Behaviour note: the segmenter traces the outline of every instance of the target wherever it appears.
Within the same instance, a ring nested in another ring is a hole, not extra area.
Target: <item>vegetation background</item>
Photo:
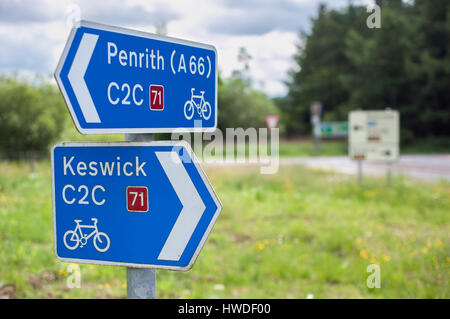
[[[293,57],[297,67],[290,71],[287,96],[272,98],[253,88],[252,81],[247,75],[248,64],[244,61],[241,70],[237,70],[228,78],[219,77],[219,128],[234,127],[265,127],[265,114],[278,114],[282,117],[279,123],[282,136],[288,138],[311,135],[310,104],[317,100],[323,104],[323,121],[346,121],[348,112],[354,109],[384,109],[388,107],[399,110],[401,118],[401,136],[402,146],[419,145],[421,140],[434,145],[439,149],[449,149],[450,87],[450,3],[446,0],[404,2],[400,0],[376,0],[382,11],[380,28],[369,29],[366,25],[368,15],[366,7],[351,4],[340,10],[330,10],[322,4],[313,20],[310,33],[299,32],[298,53]],[[58,88],[42,77],[27,79],[14,75],[0,78],[0,152],[4,154],[28,151],[38,151],[46,153],[50,144],[62,136],[78,139],[71,133],[74,129]],[[112,138],[119,140],[119,135]]]
[[[194,268],[188,273],[158,271],[158,297],[195,298],[337,298],[449,298],[450,258],[449,250],[450,236],[450,185],[449,181],[421,182],[399,177],[394,178],[390,187],[385,187],[384,179],[366,178],[364,187],[357,186],[354,177],[286,165],[276,175],[262,176],[256,168],[208,168],[207,173],[223,204],[224,208]],[[381,29],[366,28],[367,7],[349,4],[341,10],[330,10],[322,4],[313,20],[311,32],[299,34],[298,53],[293,57],[297,67],[291,70],[287,96],[272,98],[255,89],[246,72],[247,64],[228,78],[219,78],[219,127],[265,127],[265,114],[279,114],[283,141],[280,146],[280,156],[310,156],[315,154],[313,146],[307,139],[311,132],[309,107],[313,101],[322,101],[324,121],[346,121],[349,110],[394,108],[400,111],[402,153],[435,152],[450,153],[450,2],[446,0],[425,1],[376,0],[382,11]],[[0,298],[99,297],[124,297],[126,293],[125,270],[120,267],[66,264],[57,261],[53,253],[51,190],[49,147],[56,141],[123,141],[123,134],[83,136],[76,131],[58,88],[47,77],[0,76]],[[381,289],[368,289],[366,266],[375,263],[381,266]],[[345,141],[333,141],[322,145],[322,155],[346,155]],[[70,289],[67,284],[76,273],[81,275],[81,289]],[[30,166],[23,158],[32,158]],[[162,140],[168,136],[157,134]]]

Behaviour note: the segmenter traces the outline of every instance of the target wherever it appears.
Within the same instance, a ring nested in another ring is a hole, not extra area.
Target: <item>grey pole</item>
[[[362,185],[362,160],[358,160],[357,162],[358,166],[358,173],[357,171],[358,179],[358,183],[361,187]]]
[[[152,269],[147,269],[127,267],[127,299],[156,299],[156,270]],[[143,133],[139,134],[125,134],[125,141],[139,141],[144,142],[153,140],[153,134],[146,134]]]
[[[314,122],[314,136],[315,154],[318,155],[319,155],[321,150],[321,124],[320,119],[321,118],[317,117]]]
[[[156,270],[152,269],[147,269],[135,268],[127,267],[127,299],[156,299]]]
[[[388,186],[391,184],[391,162],[388,162],[387,165],[386,178],[386,182]]]
[[[315,154],[319,155],[321,150],[321,144],[320,146],[321,141],[319,137],[315,137]]]

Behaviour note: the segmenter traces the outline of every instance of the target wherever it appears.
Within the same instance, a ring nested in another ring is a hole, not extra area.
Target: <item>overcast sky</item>
[[[299,30],[310,31],[310,18],[316,14],[320,1],[335,9],[346,5],[348,0],[201,0],[194,1],[182,0],[149,0],[145,1],[129,0],[53,0],[0,0],[0,73],[19,71],[23,73],[36,72],[46,75],[52,75],[69,34],[71,22],[77,18],[149,32],[155,32],[155,24],[166,23],[168,36],[211,44],[216,47],[219,55],[219,69],[226,78],[234,70],[243,68],[237,58],[239,48],[244,46],[251,57],[249,74],[255,85],[271,96],[285,95],[286,89],[283,84],[288,70],[294,66],[292,57],[295,52]],[[356,4],[363,4],[373,2],[369,0],[352,0]]]

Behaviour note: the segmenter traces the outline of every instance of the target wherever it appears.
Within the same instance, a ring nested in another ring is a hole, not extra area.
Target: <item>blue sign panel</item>
[[[61,143],[54,146],[52,153],[53,209],[55,254],[61,261],[181,270],[187,270],[191,268],[216,220],[221,210],[221,204],[190,148],[189,144],[182,142],[159,142],[137,143]]]
[[[55,77],[67,104],[77,129],[83,134],[117,133],[137,133],[199,131],[213,131],[217,125],[217,70],[216,66],[217,54],[213,46],[115,27],[102,25],[82,20],[72,31],[55,72]]]

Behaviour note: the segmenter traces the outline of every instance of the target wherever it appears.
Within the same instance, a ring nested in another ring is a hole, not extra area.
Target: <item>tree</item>
[[[228,79],[224,79],[220,78],[219,82],[218,99],[219,108],[218,123],[218,127],[222,130],[229,128],[235,128],[239,127],[246,128],[252,127],[257,128],[266,127],[265,120],[265,115],[270,114],[279,114],[278,110],[273,101],[267,97],[264,93],[253,89],[243,78],[234,76]]]
[[[365,23],[365,8],[349,5],[345,12],[334,10],[328,11],[325,5],[320,5],[317,18],[312,19],[312,29],[310,34],[300,33],[298,51],[294,58],[298,66],[297,71],[290,71],[290,80],[288,84],[288,97],[283,110],[284,116],[289,118],[286,130],[289,135],[310,133],[311,129],[309,122],[311,102],[320,101],[329,116],[334,117],[339,117],[341,108],[348,101],[349,93],[341,81],[341,76],[353,72],[352,67],[345,52],[345,44],[343,40],[352,29],[356,29],[360,24]]]
[[[300,44],[295,59],[298,65],[297,70],[291,72],[291,78],[288,84],[288,96],[280,105],[284,117],[289,117],[287,132],[292,135],[309,133],[309,106],[314,101],[321,101],[324,107],[325,120],[345,120],[349,111],[353,109],[384,109],[388,107],[400,110],[402,142],[412,141],[414,137],[439,136],[449,136],[450,96],[450,4],[447,0],[428,1],[418,0],[412,3],[399,0],[376,0],[381,9],[381,28],[367,28],[367,12],[365,7],[349,5],[343,11],[327,10],[325,6],[320,6],[317,17],[313,19],[313,26],[310,33],[300,35]]]
[[[410,64],[414,85],[411,91],[415,92],[414,97],[414,102],[418,111],[417,116],[411,125],[414,126],[415,133],[419,136],[431,135],[436,136],[449,136],[450,108],[450,2],[446,0],[438,0],[432,1],[420,0],[416,0],[413,13],[417,18],[417,30],[419,30],[421,35],[415,43],[418,56],[414,62]]]
[[[381,23],[382,27],[378,29],[371,29],[368,34],[363,35],[357,30],[352,30],[345,39],[346,45],[346,53],[349,63],[353,65],[354,73],[343,75],[342,80],[349,93],[348,107],[344,111],[358,108],[365,109],[377,109],[382,110],[388,107],[400,111],[404,139],[409,137],[410,120],[417,110],[411,103],[412,89],[412,82],[408,65],[415,59],[414,36],[417,32],[414,17],[410,15],[410,5],[403,5],[400,0],[380,1],[385,4],[382,8]]]
[[[48,150],[50,143],[56,140],[63,128],[66,115],[66,109],[60,93],[56,86],[45,82],[42,78],[37,78],[32,81],[26,81],[15,76],[10,77],[0,76],[0,151],[6,153],[7,156],[26,152],[40,152]]]

